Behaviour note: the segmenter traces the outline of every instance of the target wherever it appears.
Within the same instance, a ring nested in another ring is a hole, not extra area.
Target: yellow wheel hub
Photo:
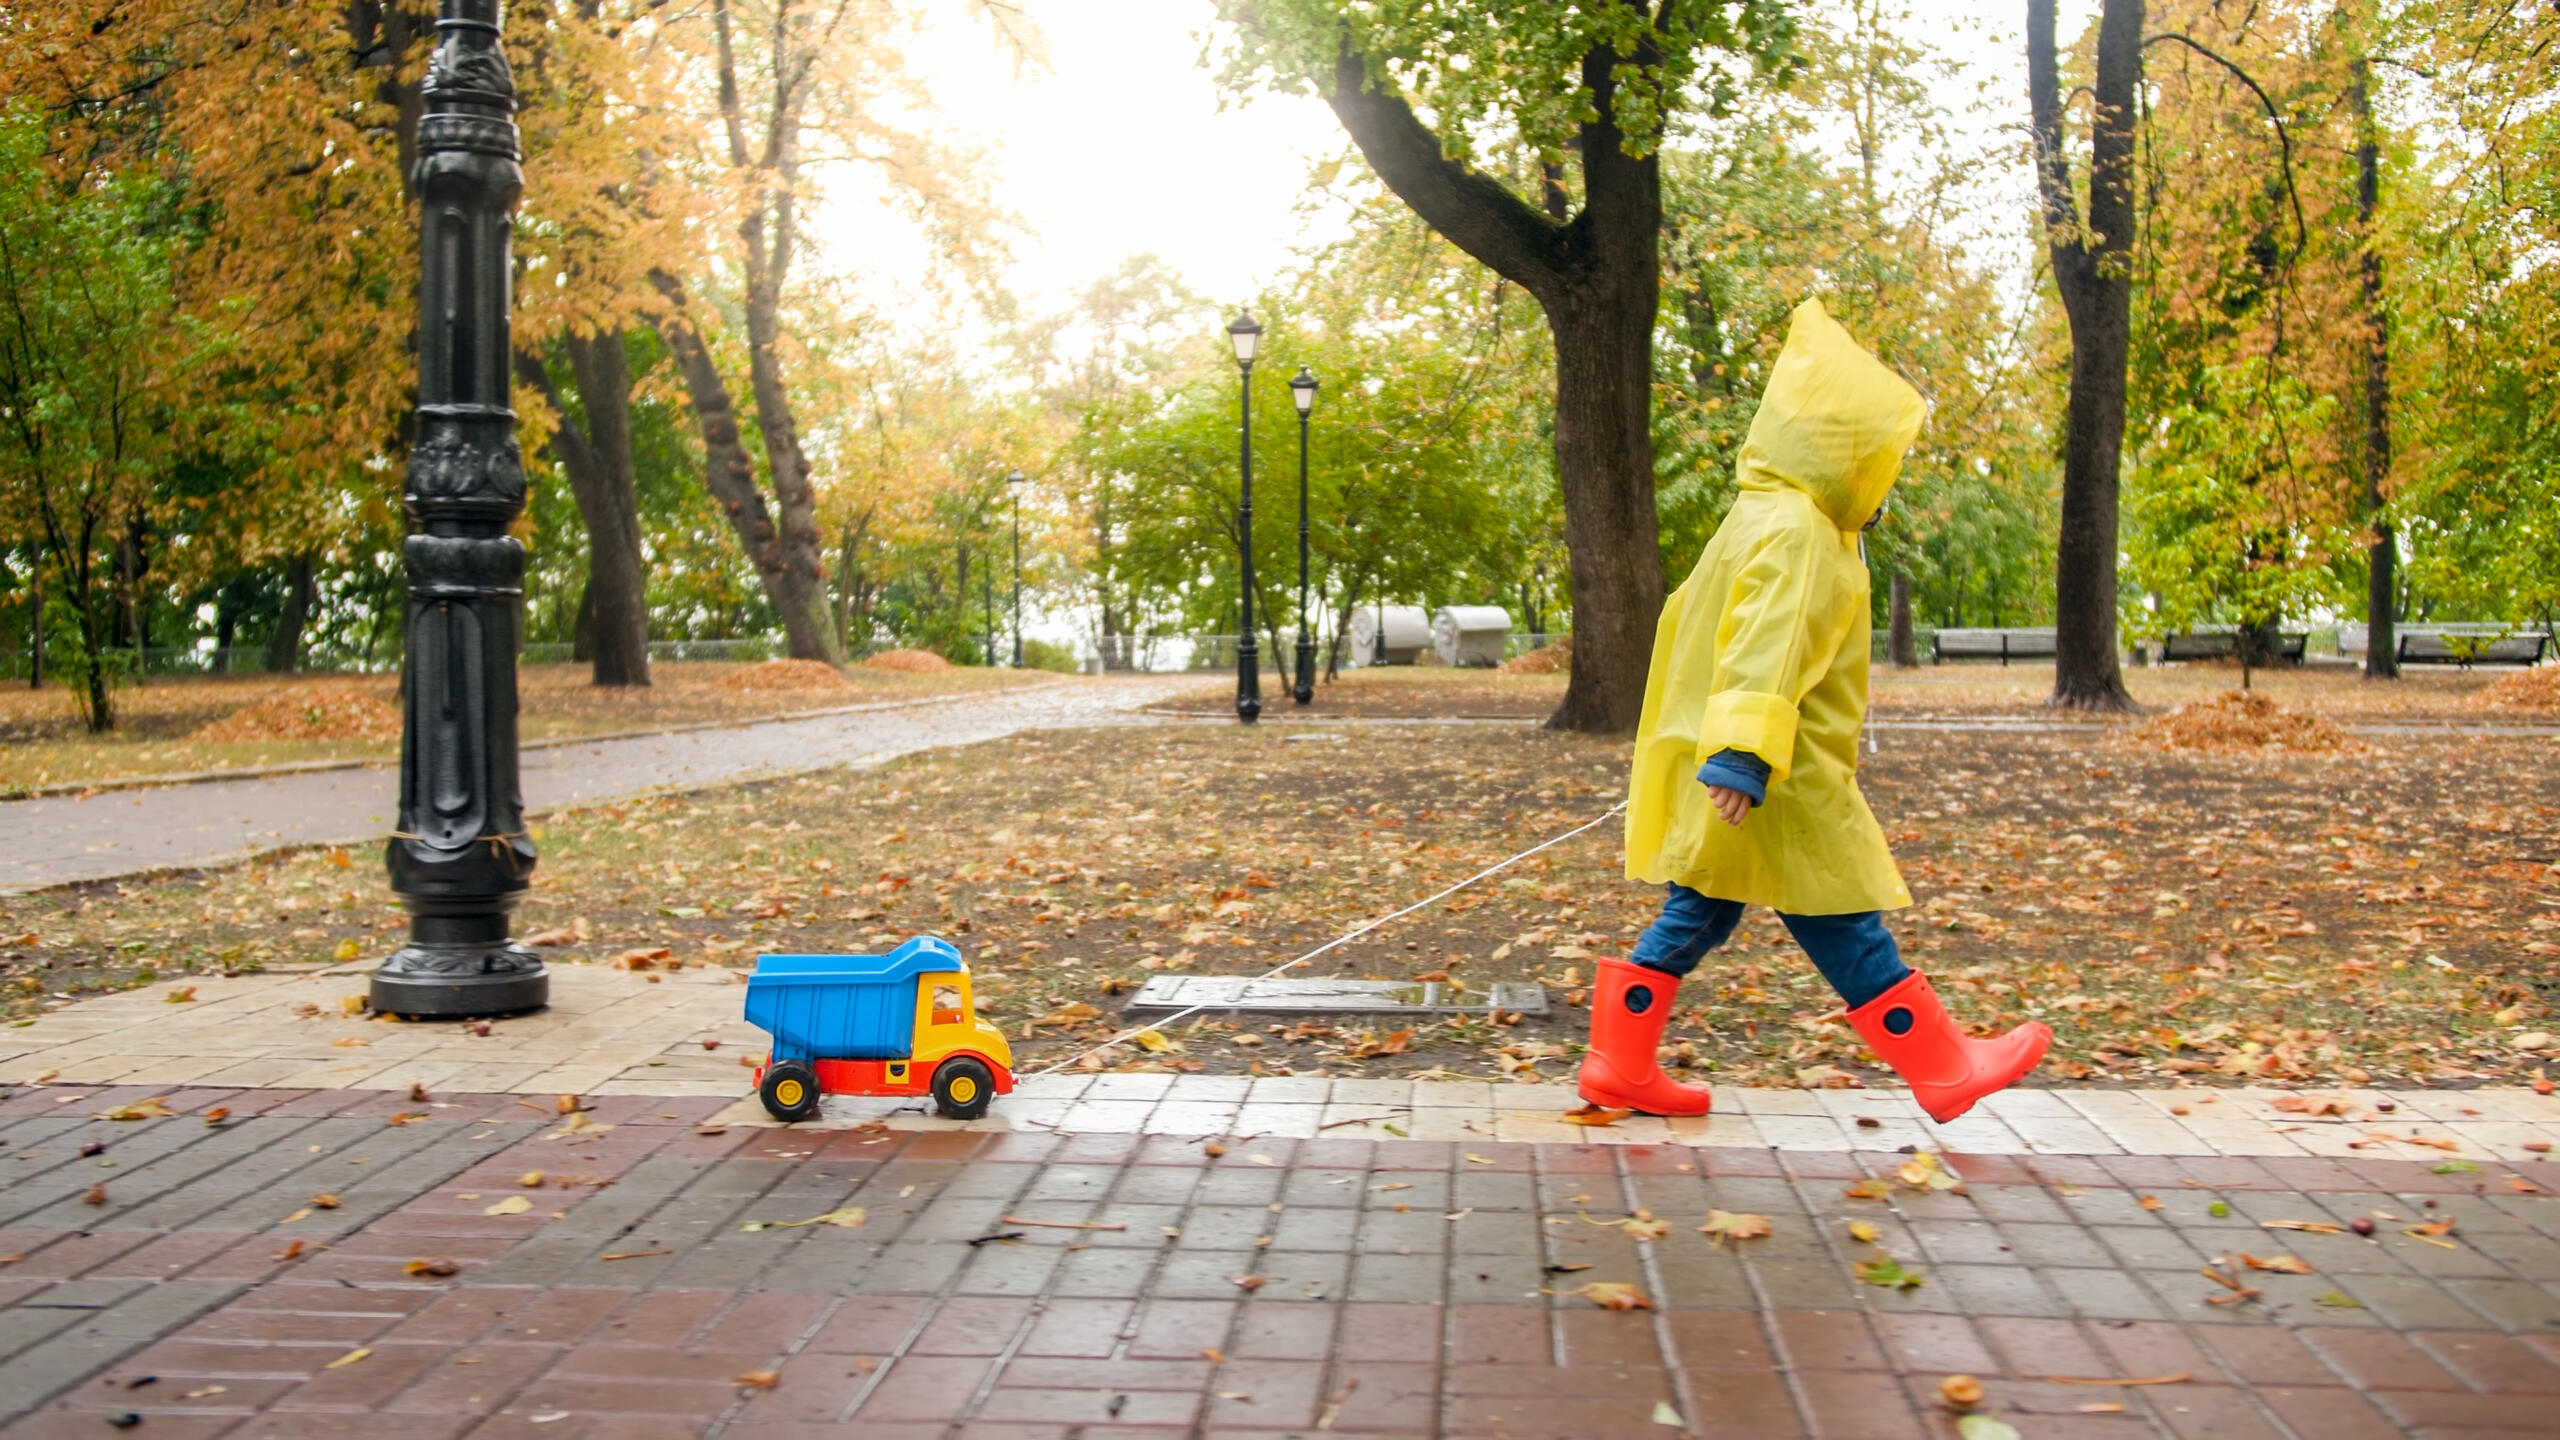
[[[796,1107],[802,1103],[805,1097],[805,1087],[801,1081],[787,1078],[779,1082],[775,1088],[775,1097],[778,1103],[787,1108]]]
[[[962,1075],[954,1077],[948,1088],[951,1100],[956,1104],[966,1104],[975,1099],[978,1092],[978,1085],[973,1077]]]

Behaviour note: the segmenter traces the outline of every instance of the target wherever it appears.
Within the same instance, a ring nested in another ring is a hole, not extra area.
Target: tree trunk
[[[1542,184],[1543,207],[1526,202],[1495,179],[1451,159],[1401,95],[1373,86],[1365,59],[1344,42],[1326,100],[1381,180],[1435,231],[1539,300],[1556,349],[1555,451],[1566,514],[1565,537],[1571,568],[1573,661],[1564,702],[1547,723],[1554,728],[1610,733],[1633,729],[1641,708],[1654,630],[1664,598],[1650,428],[1652,337],[1659,300],[1660,171],[1657,156],[1630,157],[1614,118],[1615,72],[1624,57],[1604,47],[1583,56],[1583,82],[1592,102],[1574,148],[1583,176],[1583,208],[1568,220],[1560,218],[1566,192],[1550,178]]]
[[[822,580],[814,567],[795,571],[785,560],[785,548],[747,454],[731,393],[702,339],[694,329],[678,283],[661,273],[652,278],[674,304],[673,312],[659,323],[657,331],[677,360],[705,444],[705,484],[729,520],[785,628],[790,655],[838,662],[827,621]]]
[[[1608,734],[1632,730],[1640,713],[1653,640],[1664,599],[1649,422],[1655,272],[1649,263],[1640,275],[1606,277],[1617,283],[1582,306],[1548,306],[1557,364],[1555,449],[1564,498],[1564,538],[1571,571],[1573,656],[1565,698],[1548,727]]]
[[[43,684],[45,661],[44,555],[42,545],[34,547],[31,577],[31,613],[29,690],[40,690]]]
[[[2368,679],[2399,679],[2396,625],[2396,535],[2384,509],[2391,463],[2389,334],[2383,287],[2383,263],[2375,231],[2379,192],[2379,139],[2371,102],[2369,61],[2360,57],[2354,62],[2351,99],[2358,128],[2358,180],[2357,211],[2360,239],[2361,292],[2367,333],[2365,384],[2364,508],[2372,535],[2368,556],[2368,635],[2363,675]]]
[[[1890,595],[1889,662],[1895,668],[1916,668],[1917,662],[1911,610],[1911,582],[1908,574],[1898,572],[1892,576]]]
[[[650,684],[646,561],[642,541],[630,415],[631,379],[624,331],[617,329],[595,333],[570,332],[563,339],[586,419],[584,439],[589,464],[564,464],[590,540],[589,579],[585,600],[592,629],[592,681],[599,686],[644,686]]]
[[[2129,346],[2130,255],[2134,229],[2133,148],[2144,14],[2143,0],[2103,0],[2093,111],[2087,224],[2082,226],[2062,141],[2062,110],[2055,49],[2055,0],[2029,0],[2027,30],[2031,125],[2043,218],[2058,292],[2064,304],[2073,346],[2065,437],[2063,490],[2056,570],[2056,680],[2049,706],[2096,711],[2138,711],[2122,681],[2116,639],[2118,504]]]
[[[265,668],[268,673],[289,673],[300,670],[303,650],[303,634],[309,621],[314,595],[312,563],[309,557],[298,555],[288,559],[285,577],[285,599],[277,623],[266,644]]]

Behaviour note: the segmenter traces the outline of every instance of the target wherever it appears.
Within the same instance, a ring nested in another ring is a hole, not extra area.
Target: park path
[[[826,715],[554,746],[524,752],[521,778],[528,808],[535,811],[611,799],[661,787],[712,785],[774,772],[834,765],[871,765],[926,749],[976,743],[1024,730],[1086,724],[1156,702],[1195,680],[1168,676],[1067,682],[1014,693],[983,693]],[[365,842],[387,834],[396,813],[397,766],[364,766],[0,803],[0,894],[161,869],[222,863],[287,845]]]

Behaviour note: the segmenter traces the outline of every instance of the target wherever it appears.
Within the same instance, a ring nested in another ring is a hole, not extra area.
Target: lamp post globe
[[[1315,649],[1309,624],[1308,600],[1309,584],[1309,506],[1308,453],[1309,423],[1320,382],[1303,363],[1289,384],[1299,423],[1298,550],[1298,634],[1293,698],[1300,707],[1311,703],[1314,691]]]
[[[1240,501],[1238,527],[1241,601],[1237,656],[1237,713],[1241,723],[1256,723],[1261,710],[1253,605],[1255,590],[1253,554],[1251,373],[1263,327],[1245,311],[1227,326],[1240,372]]]
[[[1012,499],[1012,556],[1013,566],[1012,589],[1012,667],[1019,670],[1023,665],[1023,640],[1021,610],[1022,589],[1021,582],[1021,544],[1020,499],[1027,477],[1017,468],[1010,471],[1005,480]]]

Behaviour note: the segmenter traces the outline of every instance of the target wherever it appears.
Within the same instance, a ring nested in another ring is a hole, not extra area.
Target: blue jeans
[[[1782,922],[1849,1009],[1864,1006],[1911,974],[1878,911],[1812,916],[1779,913]],[[1745,908],[1742,902],[1711,898],[1677,883],[1669,885],[1662,911],[1638,941],[1630,957],[1633,963],[1684,978],[1707,953],[1723,943],[1737,926]]]

